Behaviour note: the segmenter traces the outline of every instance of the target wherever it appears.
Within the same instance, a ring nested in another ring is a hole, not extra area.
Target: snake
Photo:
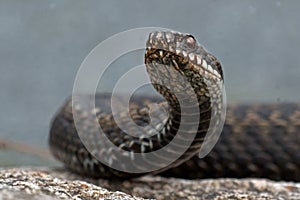
[[[232,178],[256,177],[278,180],[300,181],[300,104],[291,102],[283,103],[269,103],[231,104],[227,106],[225,122],[218,140],[208,155],[200,158],[199,153],[210,132],[214,133],[222,118],[220,107],[225,103],[222,99],[223,94],[220,85],[224,83],[223,69],[219,60],[196,41],[195,37],[190,34],[171,31],[155,31],[150,33],[146,42],[145,65],[152,85],[161,96],[138,95],[130,99],[128,112],[121,111],[114,116],[111,106],[112,93],[98,93],[94,95],[83,94],[78,96],[81,101],[76,101],[74,97],[69,97],[52,119],[49,137],[49,144],[52,154],[69,169],[74,172],[85,176],[97,178],[132,178],[149,174],[190,179],[227,177]],[[114,168],[112,165],[127,165],[131,168],[135,168],[137,159],[133,155],[145,156],[153,152],[157,152],[172,143],[176,144],[159,159],[175,158],[165,166],[160,166],[156,159],[144,158],[149,167],[158,166],[155,170],[134,172]],[[100,128],[104,135],[117,149],[122,150],[125,160],[112,149],[108,147],[98,133]],[[153,104],[158,105],[160,109],[164,107],[165,113],[155,115],[157,120],[153,120],[150,112]],[[95,98],[95,104],[92,110],[87,110],[84,104]],[[125,132],[120,125],[126,125],[133,121],[139,128],[130,126]],[[75,115],[79,116],[79,120],[75,120]],[[123,98],[117,96],[118,101]],[[100,161],[107,160],[106,164]]]

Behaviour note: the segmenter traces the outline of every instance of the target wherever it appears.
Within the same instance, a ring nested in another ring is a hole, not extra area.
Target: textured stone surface
[[[16,169],[2,169],[0,175],[0,199],[58,199],[105,199],[128,200],[137,200],[143,198],[137,198],[126,194],[122,192],[112,192],[108,190],[98,186],[93,185],[83,181],[70,180],[57,178],[51,175],[45,170]]]
[[[188,180],[148,176],[136,179],[128,180],[109,180],[84,178],[69,172],[63,169],[2,169],[0,175],[0,199],[15,199],[20,197],[30,199],[123,199],[143,199],[134,196],[153,199],[217,199],[215,200],[229,199],[300,199],[300,183],[276,182],[263,179],[220,179],[198,180]],[[123,191],[121,192],[112,192],[114,191]]]

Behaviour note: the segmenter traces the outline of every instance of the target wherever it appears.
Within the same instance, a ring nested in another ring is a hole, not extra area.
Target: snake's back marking
[[[67,100],[65,104],[58,112],[52,122],[49,141],[51,150],[55,157],[62,161],[66,166],[75,172],[94,177],[133,177],[144,174],[137,174],[125,172],[111,168],[97,160],[93,155],[102,156],[110,163],[114,163],[120,160],[113,151],[101,148],[101,141],[96,140],[96,134],[99,123],[106,135],[115,145],[126,151],[134,153],[146,153],[155,151],[162,148],[173,140],[179,128],[181,119],[185,117],[186,113],[182,112],[177,96],[169,89],[163,86],[170,84],[180,96],[185,97],[185,103],[191,107],[189,115],[193,115],[193,110],[199,109],[200,121],[193,121],[183,122],[183,125],[197,125],[196,134],[188,149],[175,161],[170,165],[154,172],[164,175],[186,178],[228,177],[261,177],[286,180],[300,181],[300,105],[289,103],[275,104],[239,105],[227,107],[227,115],[224,128],[217,144],[207,157],[200,159],[196,156],[199,151],[212,119],[221,117],[219,113],[212,112],[213,106],[218,106],[222,104],[222,92],[217,83],[223,82],[223,74],[220,62],[197,43],[192,35],[173,32],[152,32],[148,38],[145,59],[147,70],[154,88],[164,97],[165,101],[152,97],[142,96],[132,101],[130,105],[130,115],[136,124],[143,126],[149,124],[149,105],[154,102],[158,103],[166,108],[169,114],[167,118],[163,118],[153,128],[162,127],[159,132],[146,138],[152,131],[136,133],[142,137],[127,135],[120,129],[112,116],[110,105],[110,94],[96,94],[96,111],[84,110],[82,105],[76,103],[73,109],[71,99]],[[74,112],[81,117],[80,122],[88,139],[96,144],[92,155],[82,143],[76,129],[73,116]],[[90,120],[89,115],[96,112],[97,120]],[[192,92],[186,89],[185,78],[191,86]],[[192,93],[196,94],[196,104],[192,103]],[[129,118],[121,118],[121,123],[126,123]],[[177,72],[183,76],[178,77]],[[149,164],[154,164],[149,159]],[[92,97],[86,96],[87,100]],[[181,144],[177,143],[179,149]]]

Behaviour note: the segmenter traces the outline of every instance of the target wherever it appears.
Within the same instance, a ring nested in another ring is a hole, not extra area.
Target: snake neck
[[[194,155],[199,151],[205,137],[210,124],[211,114],[211,103],[208,89],[202,77],[188,70],[178,71],[177,63],[181,63],[182,68],[190,63],[182,61],[180,57],[165,51],[158,49],[148,49],[146,52],[145,61],[147,69],[151,82],[154,87],[165,99],[168,105],[168,117],[164,126],[159,132],[156,138],[152,138],[154,151],[172,142],[176,142],[175,138],[176,134],[180,134],[182,139],[177,141],[178,148],[188,145],[188,146],[184,152],[184,156],[179,158],[178,165],[190,157]],[[165,56],[157,56],[162,54]]]

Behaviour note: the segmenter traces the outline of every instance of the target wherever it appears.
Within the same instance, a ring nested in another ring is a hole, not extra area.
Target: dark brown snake
[[[156,125],[163,127],[155,134],[145,138],[149,134],[142,131],[134,130],[141,137],[128,135],[119,128],[112,115],[109,94],[96,94],[96,111],[86,111],[81,104],[75,102],[73,108],[71,98],[65,104],[57,113],[52,122],[49,141],[51,150],[54,156],[65,164],[65,166],[73,171],[87,176],[109,178],[117,177],[128,178],[143,175],[148,173],[129,173],[114,169],[98,161],[95,156],[104,157],[111,162],[122,162],[122,157],[116,157],[110,149],[101,147],[101,141],[97,141],[95,134],[99,124],[106,135],[114,145],[128,152],[144,154],[158,150],[171,142],[175,137],[179,128],[183,124],[187,126],[197,125],[196,134],[191,143],[184,153],[168,166],[153,172],[162,175],[192,179],[199,178],[232,177],[262,177],[277,180],[287,180],[300,181],[300,105],[295,103],[235,105],[228,106],[225,123],[220,138],[211,152],[201,160],[197,155],[211,123],[211,119],[220,115],[212,113],[212,106],[218,106],[221,102],[215,100],[212,96],[221,97],[220,89],[213,87],[219,82],[223,82],[223,74],[220,62],[200,45],[196,41],[192,35],[166,31],[168,32],[152,32],[147,42],[147,47],[145,57],[145,62],[149,76],[154,87],[165,99],[143,96],[131,99],[129,115],[137,125],[144,126],[149,123],[149,112],[151,103],[155,102],[165,107],[169,115],[166,119],[161,119],[161,123]],[[78,131],[75,126],[73,115],[75,113],[82,117],[78,123],[83,126],[86,137],[96,144],[91,155],[78,136]],[[187,80],[196,96],[197,104],[192,104],[189,97],[190,91],[185,88],[185,82],[172,71],[178,72]],[[190,107],[184,112],[176,95],[168,88],[163,85],[170,84],[184,100]],[[199,121],[180,121],[186,116],[194,115],[194,109],[199,109]],[[96,113],[97,120],[90,120],[89,113]],[[125,117],[122,122],[127,123]],[[88,99],[93,97],[83,96]],[[181,143],[176,144],[181,148]],[[169,154],[175,154],[173,150]],[[152,161],[148,160],[150,166]]]

